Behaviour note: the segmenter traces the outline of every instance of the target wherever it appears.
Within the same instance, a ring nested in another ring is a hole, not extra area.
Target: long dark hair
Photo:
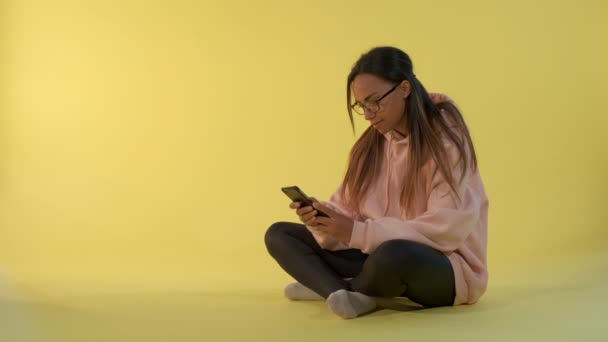
[[[444,135],[458,149],[459,159],[456,163],[462,161],[462,172],[458,184],[462,181],[469,167],[477,169],[477,158],[467,126],[460,111],[453,102],[448,101],[435,104],[422,84],[414,75],[412,61],[406,53],[394,47],[376,47],[363,54],[354,65],[347,79],[347,108],[354,135],[354,124],[351,106],[351,85],[356,76],[363,74],[370,74],[392,83],[399,83],[407,79],[411,86],[411,93],[405,100],[406,127],[409,138],[409,162],[406,172],[402,175],[404,187],[401,191],[401,208],[408,216],[413,213],[415,198],[420,195],[420,187],[426,176],[422,170],[430,159],[433,159],[437,167],[434,172],[441,172],[454,194],[456,194],[456,185],[452,170],[453,166],[443,141]],[[377,174],[383,158],[384,136],[370,125],[355,143],[350,152],[348,166],[340,191],[348,206],[358,213],[362,198]]]

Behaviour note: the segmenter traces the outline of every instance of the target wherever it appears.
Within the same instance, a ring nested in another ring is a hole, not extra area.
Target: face
[[[379,108],[376,113],[372,112],[365,106],[365,119],[369,121],[381,134],[396,130],[405,136],[406,124],[405,102],[410,93],[411,88],[408,81],[404,80],[390,93],[379,102]],[[351,85],[353,100],[363,105],[368,105],[376,101],[395,86],[395,83],[391,83],[371,74],[361,74],[356,76]]]

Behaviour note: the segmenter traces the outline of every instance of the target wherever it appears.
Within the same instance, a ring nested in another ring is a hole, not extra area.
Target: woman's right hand
[[[429,97],[430,96],[432,101],[436,104],[443,102],[452,102],[453,104],[453,100],[447,95],[442,93],[429,93]]]
[[[302,203],[303,202],[295,201],[290,204],[290,208],[296,210],[296,213],[299,217],[300,221],[306,225],[314,227],[318,224],[315,219],[315,215],[319,212],[311,206],[307,206],[301,207]],[[311,198],[315,201],[317,199]]]

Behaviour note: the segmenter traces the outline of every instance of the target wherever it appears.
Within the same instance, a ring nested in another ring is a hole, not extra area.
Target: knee
[[[379,269],[391,270],[395,267],[398,267],[408,263],[411,263],[417,253],[417,249],[419,248],[419,244],[416,242],[408,240],[397,240],[392,240],[386,241],[379,245],[372,254],[375,266]]]
[[[395,239],[393,240],[389,240],[382,243],[376,248],[375,253],[382,254],[392,255],[399,254],[412,250],[412,248],[418,244],[416,242],[409,240]]]
[[[283,241],[286,235],[287,235],[287,231],[290,227],[288,222],[276,222],[271,225],[267,230],[264,236],[265,245],[270,254],[271,254],[279,248],[285,245]]]

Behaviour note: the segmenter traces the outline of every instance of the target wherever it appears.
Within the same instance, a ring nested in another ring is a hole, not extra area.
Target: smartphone
[[[281,189],[292,201],[296,201],[301,202],[301,207],[308,206],[312,206],[313,199],[309,197],[297,186],[291,186],[287,187],[282,187]],[[328,215],[321,211],[316,208],[317,212],[317,216],[329,217]]]

